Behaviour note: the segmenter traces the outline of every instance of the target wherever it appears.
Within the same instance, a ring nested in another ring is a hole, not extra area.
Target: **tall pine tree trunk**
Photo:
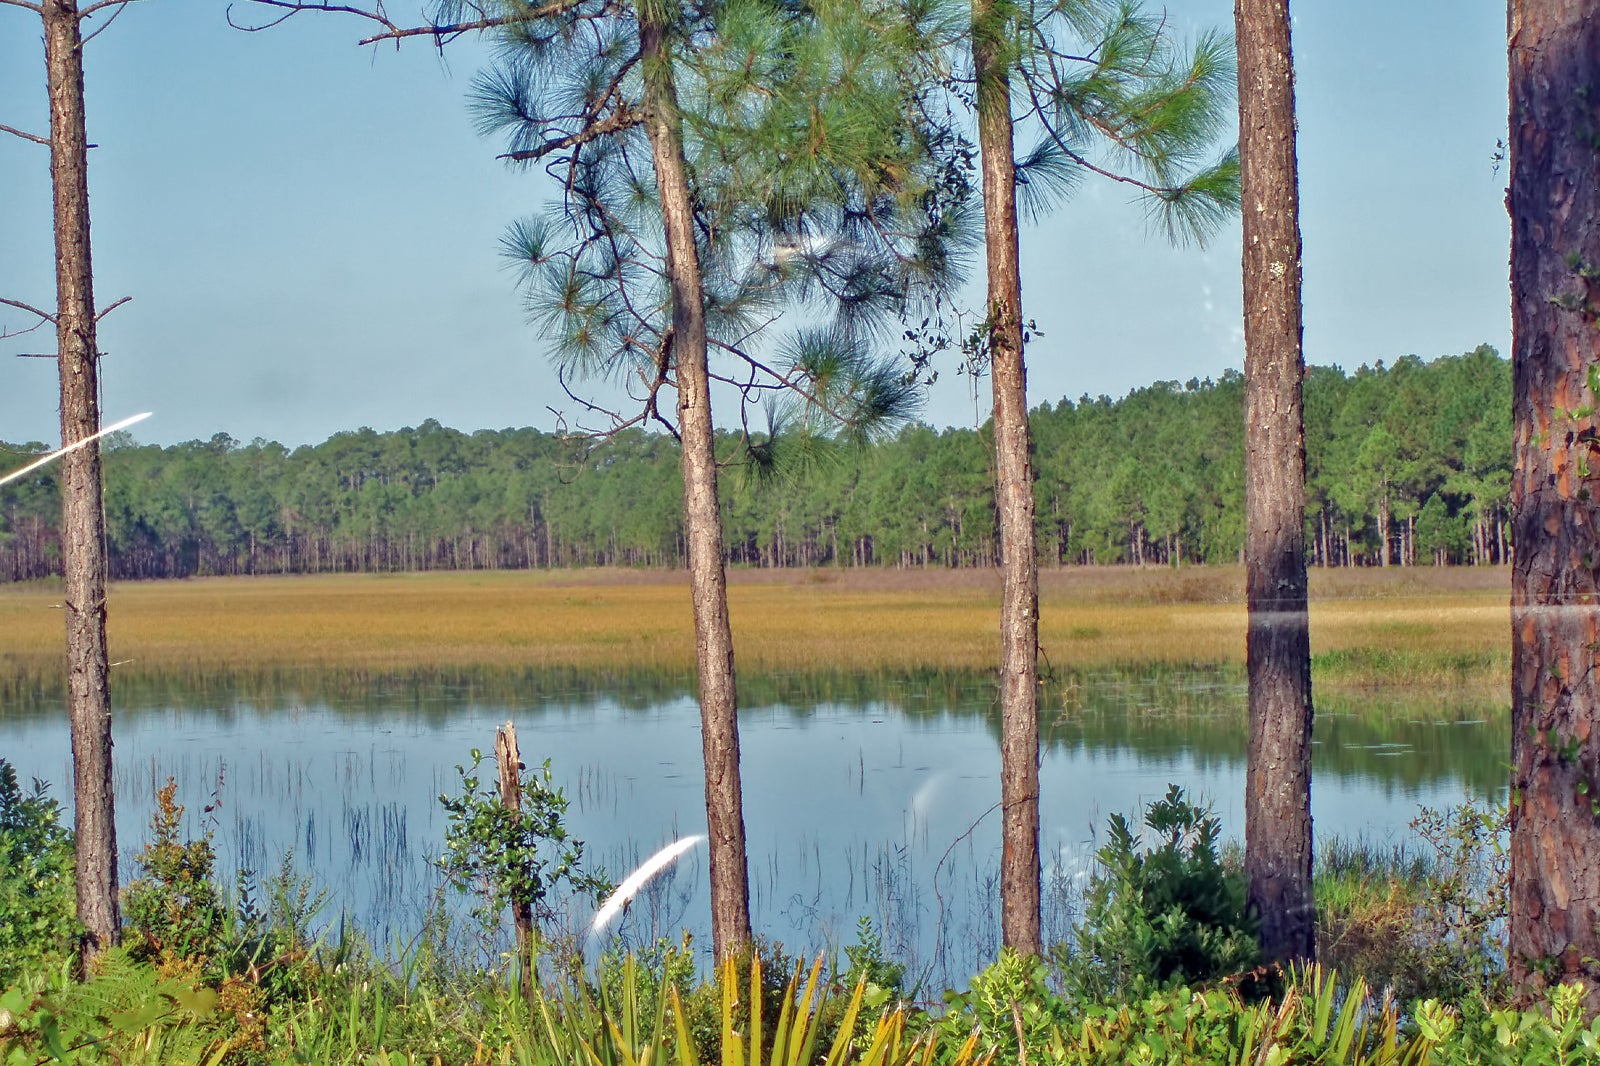
[[[106,568],[101,466],[98,442],[64,455],[61,461],[62,521],[61,546],[64,570],[69,712],[74,772],[77,915],[84,928],[83,959],[88,962],[115,941],[119,922],[108,658],[106,640]],[[99,432],[96,325],[92,278],[81,29],[76,0],[45,0],[42,8],[50,110],[51,163],[57,266],[57,326],[62,440],[64,447]]]
[[[1514,410],[1514,467],[1512,483],[1512,787],[1510,865],[1510,963],[1514,987],[1532,999],[1549,980],[1583,979],[1591,1012],[1600,1008],[1600,821],[1600,529],[1596,401],[1587,379],[1600,362],[1600,284],[1588,276],[1600,263],[1600,161],[1594,131],[1600,127],[1600,4],[1593,0],[1512,0],[1509,6],[1510,132]]]
[[[1250,904],[1260,915],[1263,958],[1277,962],[1314,957],[1310,791],[1312,712],[1304,534],[1305,470],[1302,393],[1301,242],[1299,234],[1293,79],[1288,0],[1236,0],[1242,182],[1244,307],[1245,311],[1247,661],[1250,727],[1246,805],[1246,870]]]
[[[672,311],[670,354],[676,373],[685,516],[696,640],[708,829],[714,954],[719,961],[745,951],[751,939],[733,645],[728,610],[709,383],[704,297],[676,99],[663,25],[646,12],[640,20],[645,84],[646,131],[651,144],[665,232]]]
[[[973,0],[973,46],[986,233],[990,366],[994,399],[993,423],[1003,582],[1001,612],[1001,748],[1002,850],[1000,882],[1003,942],[1023,954],[1042,953],[1040,892],[1037,657],[1038,651],[1038,585],[1034,522],[1035,505],[1025,381],[1013,125],[1006,53],[1006,18],[991,0]]]

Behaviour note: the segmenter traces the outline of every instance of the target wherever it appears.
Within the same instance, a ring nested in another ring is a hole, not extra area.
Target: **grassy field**
[[[687,579],[684,573],[600,570],[213,579],[115,584],[110,595],[111,656],[128,670],[365,669],[466,666],[575,667],[686,670],[693,666],[694,644]],[[823,571],[733,571],[730,596],[740,668],[757,672],[988,669],[997,657],[998,574],[987,571]],[[1503,690],[1508,668],[1508,574],[1503,570],[1413,568],[1313,573],[1312,637],[1318,680],[1338,687],[1397,683]],[[1042,644],[1054,670],[1162,662],[1243,663],[1242,570],[1212,567],[1175,570],[1104,568],[1044,572],[1041,602]],[[59,587],[26,585],[0,588],[0,661],[21,673],[47,675],[59,669],[62,628]]]

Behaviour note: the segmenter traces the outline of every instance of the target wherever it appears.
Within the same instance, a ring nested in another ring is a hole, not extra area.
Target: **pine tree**
[[[500,46],[499,62],[475,84],[475,104],[482,131],[505,136],[512,162],[541,165],[557,183],[557,200],[544,214],[512,227],[504,250],[522,266],[527,306],[561,366],[563,377],[600,374],[627,381],[640,403],[636,414],[600,412],[605,434],[648,423],[664,426],[680,443],[685,535],[695,620],[709,840],[714,951],[719,960],[744,951],[751,939],[732,634],[729,622],[712,394],[714,382],[734,395],[745,427],[751,402],[767,410],[765,432],[744,435],[748,461],[769,462],[777,439],[833,430],[865,435],[909,417],[917,397],[910,383],[878,354],[883,316],[898,314],[916,289],[940,294],[951,280],[959,198],[941,192],[915,117],[919,91],[902,56],[921,47],[921,29],[891,4],[824,2],[801,7],[771,0],[734,0],[710,5],[574,0],[547,5],[451,3],[427,27],[400,28],[378,8],[364,14],[385,28],[374,40],[428,35],[440,42],[466,30],[490,29]],[[775,316],[791,303],[831,312],[827,324],[773,336]],[[322,5],[255,0],[293,15]]]
[[[1231,74],[1226,39],[1208,34],[1187,51],[1176,46],[1161,17],[1143,13],[1134,4],[1079,0],[1038,8],[1012,0],[972,0],[968,42],[981,161],[988,276],[985,312],[977,339],[979,364],[988,366],[993,386],[993,431],[1003,589],[1001,614],[1002,824],[1001,904],[1003,941],[1025,954],[1041,952],[1038,749],[1038,585],[1032,445],[1028,423],[1024,350],[1029,328],[1022,301],[1019,258],[1018,193],[1032,194],[1023,207],[1043,213],[1087,172],[1125,183],[1142,192],[1174,237],[1204,237],[1237,203],[1237,161],[1231,152],[1206,165],[1223,126]],[[1037,135],[1036,146],[1019,162],[1014,155],[1018,125]],[[967,83],[959,70],[953,84]]]
[[[1513,0],[1510,4],[1510,211],[1512,227],[1513,397],[1512,747],[1509,960],[1513,985],[1532,1000],[1550,983],[1581,978],[1590,1012],[1600,1011],[1600,684],[1600,510],[1592,486],[1600,400],[1600,184],[1600,142],[1595,138],[1594,59],[1600,52],[1600,4],[1592,0]]]
[[[1315,952],[1315,914],[1311,882],[1312,834],[1310,805],[1312,712],[1305,542],[1305,456],[1302,388],[1301,263],[1292,61],[1288,0],[1238,0],[1240,143],[1244,210],[1243,255],[1245,324],[1246,534],[1247,661],[1250,727],[1246,790],[1246,867],[1249,903],[1259,916],[1262,956],[1269,961],[1310,960]]]
[[[90,238],[83,55],[85,19],[119,9],[128,0],[102,0],[80,9],[77,0],[0,0],[39,15],[42,21],[51,122],[48,139],[5,130],[49,146],[53,189],[57,292],[56,311],[50,316],[11,299],[3,302],[31,312],[56,326],[62,443],[64,447],[91,440],[60,458],[62,563],[64,572],[69,719],[73,754],[75,857],[78,918],[84,929],[81,959],[85,964],[116,941],[120,921],[114,805],[109,668],[106,639],[106,543],[100,449],[97,325],[102,314],[95,306]]]

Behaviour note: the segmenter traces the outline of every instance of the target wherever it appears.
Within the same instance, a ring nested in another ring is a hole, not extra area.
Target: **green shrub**
[[[76,919],[73,840],[71,832],[60,824],[59,802],[46,796],[46,785],[36,780],[26,794],[19,785],[14,767],[0,759],[0,989],[16,981],[25,972],[54,965],[71,955],[80,928]]]
[[[1419,912],[1414,934],[1426,954],[1428,965],[1427,995],[1452,1000],[1474,996],[1491,999],[1505,992],[1505,922],[1509,913],[1509,809],[1505,803],[1478,804],[1467,802],[1440,810],[1423,808],[1410,826],[1432,850],[1427,896]]]
[[[1439,810],[1424,808],[1411,824],[1423,846],[1381,848],[1335,841],[1319,846],[1316,886],[1319,960],[1343,974],[1363,976],[1371,986],[1391,992],[1402,1003],[1426,998],[1455,1003],[1474,998],[1491,1003],[1506,994],[1504,927],[1507,905],[1506,807],[1468,803]]]
[[[1096,854],[1099,871],[1091,880],[1085,903],[1085,921],[1075,931],[1075,950],[1057,952],[1069,991],[1094,1000],[1138,996],[1151,989],[1209,980],[1250,967],[1257,956],[1256,924],[1247,914],[1243,874],[1225,867],[1217,850],[1221,824],[1209,811],[1188,801],[1182,788],[1171,784],[1165,797],[1146,806],[1144,825],[1159,841],[1148,847],[1142,836],[1136,837],[1122,814],[1110,816],[1107,842]]]
[[[1360,980],[1343,990],[1331,973],[1315,968],[1294,974],[1278,1000],[1247,1004],[1228,988],[1195,991],[1181,987],[1158,990],[1121,1006],[1093,1006],[1056,1036],[1048,1058],[1029,1060],[1059,1066],[1107,1066],[1129,1064],[1253,1064],[1277,1066],[1421,1066],[1426,1063],[1443,1066],[1443,1058],[1427,1056],[1448,1035],[1439,1032],[1402,1036],[1397,1008],[1391,999],[1375,1004]],[[1426,1020],[1437,1029],[1449,1030],[1454,1019],[1437,1012]]]
[[[905,964],[889,961],[881,935],[870,918],[863,916],[858,920],[857,939],[855,944],[845,946],[843,950],[849,964],[841,976],[842,983],[851,989],[861,982],[866,984],[869,1004],[874,999],[898,998],[906,995],[905,981],[907,973]]]
[[[945,1048],[959,1048],[970,1033],[978,1033],[978,1049],[996,1063],[1006,1063],[1050,1061],[1054,1049],[1059,1052],[1060,1028],[1079,1010],[1059,997],[1049,986],[1047,966],[1040,958],[1021,955],[1006,947],[996,962],[971,979],[967,992],[946,994],[947,1011],[935,1026]]]
[[[124,941],[135,958],[157,960],[197,973],[220,951],[227,917],[219,889],[213,878],[215,859],[210,825],[205,826],[199,839],[183,839],[184,806],[176,802],[177,783],[171,778],[157,791],[157,805],[150,824],[151,836],[135,860],[145,873],[126,887],[123,901]]]
[[[546,922],[554,917],[550,894],[561,888],[598,900],[613,888],[603,873],[584,869],[583,842],[571,837],[564,822],[569,802],[561,789],[553,787],[549,760],[539,770],[528,773],[521,782],[521,810],[511,810],[502,805],[497,789],[484,788],[480,772],[484,759],[480,749],[471,749],[471,767],[456,766],[461,786],[460,795],[438,797],[447,819],[444,854],[435,861],[453,887],[465,893],[477,893],[483,902],[476,913],[490,926],[497,925],[502,910],[521,903],[531,908],[535,921]]]

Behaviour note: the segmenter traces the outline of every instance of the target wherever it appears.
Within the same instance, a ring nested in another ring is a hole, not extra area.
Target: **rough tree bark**
[[[1293,75],[1288,0],[1237,0],[1235,12],[1238,59],[1245,327],[1247,664],[1250,726],[1246,795],[1246,871],[1250,906],[1260,915],[1262,956],[1271,962],[1314,957],[1310,791],[1312,710],[1304,532],[1305,470],[1302,391],[1301,242],[1299,233]]]
[[[63,513],[61,545],[64,572],[69,714],[73,756],[78,916],[84,927],[81,958],[86,963],[115,942],[119,923],[108,658],[106,640],[105,542],[99,445],[97,441],[65,455],[59,462]],[[42,5],[50,115],[50,140],[57,269],[57,329],[62,443],[65,447],[99,431],[96,326],[91,264],[81,20],[76,0],[46,0]]]
[[[502,807],[514,812],[520,812],[522,793],[521,773],[524,768],[513,722],[508,721],[497,730],[495,748],[496,763]],[[534,968],[535,934],[532,903],[524,898],[512,901],[514,927],[524,992],[531,1004],[537,997],[537,981]]]
[[[1583,978],[1591,1012],[1600,1011],[1600,760],[1600,514],[1594,497],[1600,472],[1600,420],[1594,412],[1600,349],[1600,92],[1600,4],[1593,0],[1513,0],[1509,3],[1511,276],[1513,323],[1514,423],[1512,621],[1512,769],[1510,868],[1510,963],[1513,986],[1530,999],[1555,980]]]
[[[751,940],[745,831],[743,815],[734,656],[728,607],[710,396],[703,286],[693,227],[692,204],[664,26],[642,8],[640,26],[645,83],[646,132],[651,145],[666,238],[668,271],[672,300],[670,355],[676,371],[686,530],[695,627],[708,826],[714,955],[718,961],[746,952]]]
[[[1004,30],[1007,21],[992,0],[973,0],[973,53],[986,232],[988,339],[994,402],[993,424],[1003,583],[1001,611],[1001,754],[1002,850],[1000,887],[1003,943],[1025,955],[1041,954],[1041,872],[1039,847],[1038,632],[1038,581],[1034,525],[1035,503],[1026,394],[1013,123]]]

